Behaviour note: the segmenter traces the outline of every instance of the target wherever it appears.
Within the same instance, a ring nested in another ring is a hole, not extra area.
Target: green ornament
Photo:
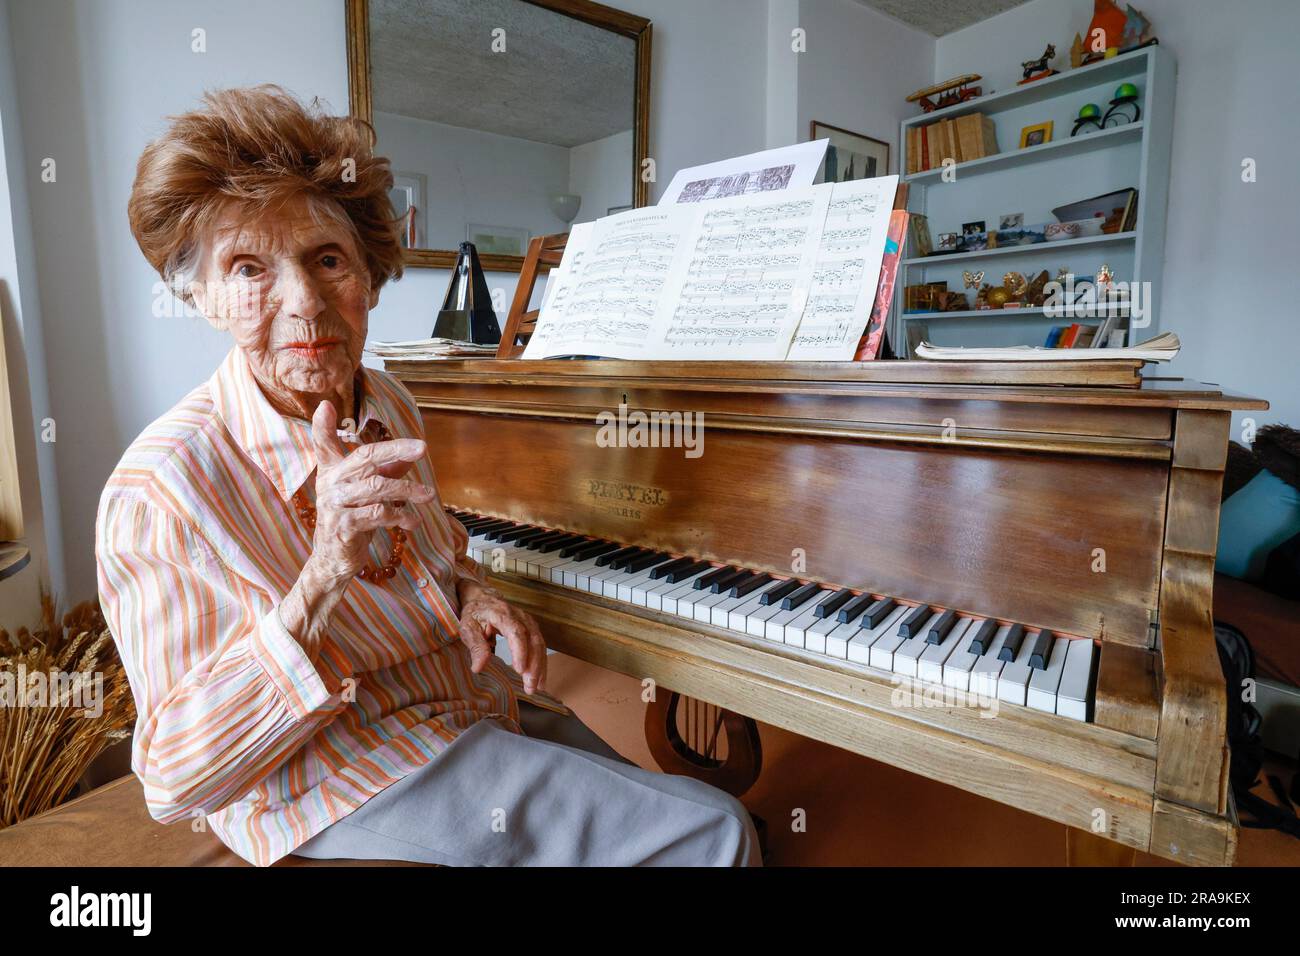
[[[1093,103],[1089,103],[1080,108],[1077,119],[1085,120],[1098,119],[1101,115],[1101,111],[1099,105]]]
[[[1124,82],[1117,87],[1112,103],[1137,99],[1139,95],[1136,85],[1130,82]]]

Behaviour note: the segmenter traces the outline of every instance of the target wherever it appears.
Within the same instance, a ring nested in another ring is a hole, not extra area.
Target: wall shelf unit
[[[1052,325],[1100,324],[1104,317],[1050,315],[1040,308],[903,313],[904,287],[921,283],[946,281],[949,291],[966,291],[973,306],[976,291],[964,288],[963,271],[986,270],[985,283],[998,286],[1004,272],[1015,270],[1030,278],[1046,269],[1052,279],[1065,267],[1079,280],[1090,280],[1105,263],[1118,281],[1141,284],[1134,317],[1127,322],[1127,343],[1149,337],[1158,327],[1159,286],[1163,262],[1176,66],[1171,52],[1156,45],[909,119],[901,123],[902,169],[907,169],[908,130],[970,113],[982,113],[993,121],[1000,153],[952,165],[949,177],[941,167],[902,176],[910,184],[909,211],[926,215],[934,247],[941,233],[961,233],[965,223],[982,221],[994,231],[1003,215],[1022,213],[1025,227],[1056,221],[1052,208],[1127,188],[1138,189],[1137,220],[1131,231],[1046,243],[919,257],[909,239],[900,268],[889,336],[900,350],[906,346],[909,326],[936,344],[962,346],[1042,345]],[[1104,114],[1120,82],[1138,86],[1139,121],[1070,136],[1078,110],[1086,103],[1098,104]],[[1022,128],[1050,121],[1054,124],[1052,140],[1034,147],[1018,148]]]

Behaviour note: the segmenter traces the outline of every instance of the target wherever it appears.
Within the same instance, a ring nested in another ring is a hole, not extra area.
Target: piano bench
[[[66,867],[105,866],[247,866],[251,865],[224,846],[212,832],[194,832],[185,822],[166,826],[153,820],[147,811],[141,784],[133,774],[120,777],[80,797],[0,831],[0,866],[43,866]],[[288,855],[273,865],[279,866],[419,866],[424,864],[389,861],[320,861]]]

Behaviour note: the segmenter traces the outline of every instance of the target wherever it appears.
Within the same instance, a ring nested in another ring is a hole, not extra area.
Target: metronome
[[[432,333],[433,337],[486,345],[499,344],[501,332],[474,243],[461,242],[449,286]]]

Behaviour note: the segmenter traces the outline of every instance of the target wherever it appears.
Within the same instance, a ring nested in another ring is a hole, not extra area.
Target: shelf
[[[947,312],[902,313],[902,317],[905,321],[912,320],[935,320],[1008,317],[1012,318],[1021,317],[1034,317],[1043,318],[1045,311],[1044,306],[1007,309],[967,310]]]
[[[951,118],[974,112],[993,113],[1017,108],[1113,81],[1145,69],[1145,61],[1158,47],[1148,47],[1075,69],[1070,69],[1055,75],[1022,86],[1014,85],[1010,88],[905,120],[903,126],[924,125],[939,119]]]
[[[1136,236],[1135,230],[1121,233],[1109,234],[1025,245],[1003,247],[977,251],[909,258],[902,260],[902,264],[908,266],[938,266],[954,261],[965,261],[999,256],[1030,255],[1041,255],[1060,249],[1067,249],[1098,244],[1132,242]]]
[[[954,183],[962,180],[964,174],[979,173],[1071,155],[1078,155],[1140,139],[1145,125],[1143,120],[1074,137],[1069,137],[1030,147],[1011,149],[993,155],[955,164],[952,168],[957,174]],[[905,175],[903,182],[925,182],[933,180],[936,185],[946,183],[942,178],[944,168],[940,167]]]

